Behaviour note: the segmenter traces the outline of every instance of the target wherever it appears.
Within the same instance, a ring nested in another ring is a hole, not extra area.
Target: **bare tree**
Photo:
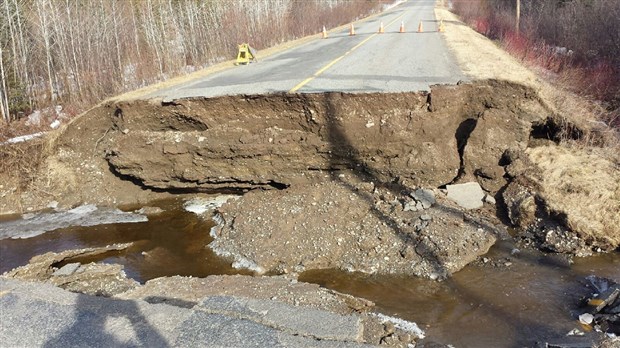
[[[8,106],[8,93],[5,75],[3,53],[2,46],[0,43],[0,110],[2,115],[2,119],[6,122],[10,122],[10,116]]]
[[[516,0],[516,16],[515,27],[515,31],[518,35],[520,32],[520,22],[521,6],[521,2],[520,0]]]
[[[36,4],[40,27],[40,33],[43,39],[45,47],[45,62],[47,69],[47,73],[49,92],[49,97],[53,102],[56,98],[56,95],[54,86],[53,69],[50,34],[49,25],[47,0],[37,0]]]

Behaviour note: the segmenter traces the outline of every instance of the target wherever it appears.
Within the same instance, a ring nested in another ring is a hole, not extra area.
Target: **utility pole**
[[[519,35],[520,29],[520,4],[521,0],[516,0],[516,19],[515,28],[517,35]]]

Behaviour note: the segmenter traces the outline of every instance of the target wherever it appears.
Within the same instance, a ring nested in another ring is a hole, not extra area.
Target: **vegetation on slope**
[[[453,10],[465,21],[481,33],[500,42],[504,49],[524,61],[544,68],[552,79],[583,96],[603,101],[608,113],[602,117],[602,121],[615,128],[620,128],[620,20],[620,2],[610,0],[453,0]],[[520,4],[520,21],[517,29],[516,12],[516,3]]]

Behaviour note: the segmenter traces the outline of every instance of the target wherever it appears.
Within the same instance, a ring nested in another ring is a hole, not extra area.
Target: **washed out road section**
[[[202,79],[155,92],[145,97],[171,100],[189,97],[209,97],[239,94],[260,94],[282,92],[312,93],[330,91],[353,92],[394,92],[428,90],[432,84],[455,83],[465,78],[447,49],[438,30],[438,22],[434,14],[434,0],[411,1],[401,4],[379,15],[355,24],[355,36],[349,36],[349,29],[329,34],[327,39],[318,38],[300,46],[263,59],[259,55],[258,62],[239,66],[214,74]],[[385,28],[385,33],[377,34],[382,21]],[[402,23],[405,27],[405,33],[398,33]],[[416,32],[421,23],[423,32]]]

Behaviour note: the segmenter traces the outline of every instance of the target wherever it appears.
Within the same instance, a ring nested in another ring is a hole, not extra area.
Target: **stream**
[[[438,343],[451,344],[457,347],[531,347],[535,342],[546,338],[562,336],[578,326],[576,319],[581,299],[588,294],[584,285],[586,276],[594,275],[620,281],[620,253],[602,254],[585,258],[575,258],[573,263],[561,255],[546,254],[532,250],[519,250],[509,241],[497,243],[484,258],[468,266],[446,281],[439,282],[404,276],[374,276],[331,270],[312,270],[300,275],[299,280],[313,283],[345,293],[369,299],[376,303],[378,311],[415,322],[427,332],[427,337]],[[0,239],[0,274],[27,263],[30,258],[45,252],[103,246],[115,243],[135,242],[133,246],[122,252],[79,261],[114,263],[122,264],[128,276],[142,283],[153,278],[176,275],[203,277],[216,274],[249,274],[232,268],[229,262],[218,257],[205,246],[212,240],[208,233],[214,222],[183,209],[183,200],[156,201],[153,205],[163,209],[162,213],[150,217],[148,222],[106,224],[87,227],[79,226],[62,228],[25,239]],[[8,220],[15,220],[18,216],[0,217],[0,226]]]

